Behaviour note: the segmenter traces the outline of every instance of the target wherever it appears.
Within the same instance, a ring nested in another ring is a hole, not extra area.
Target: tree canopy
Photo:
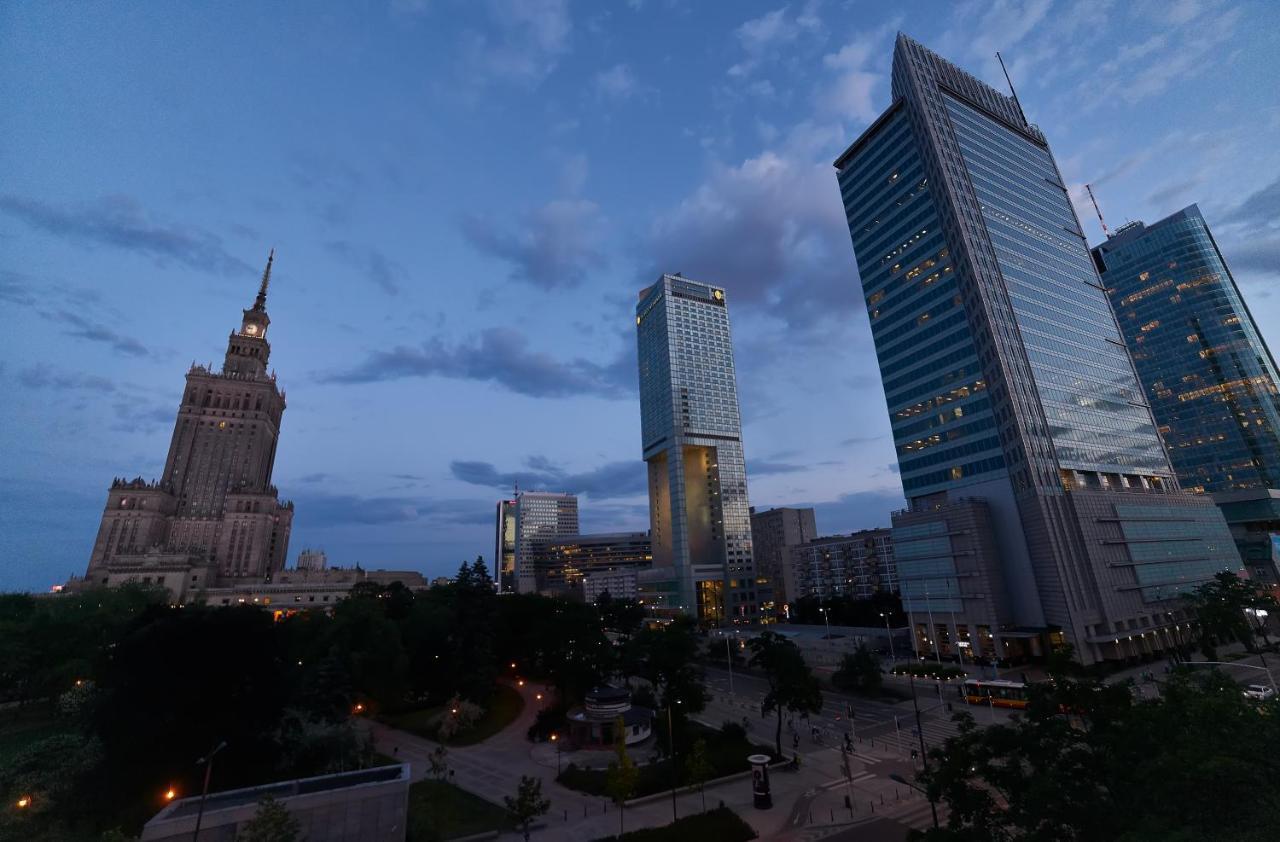
[[[1177,673],[1163,686],[1160,700],[1135,700],[1128,686],[1108,686],[1094,679],[1057,675],[1053,683],[1034,688],[1030,708],[1008,724],[979,729],[966,711],[956,714],[961,733],[930,753],[928,769],[920,776],[934,796],[946,801],[950,809],[947,827],[925,836],[937,840],[1056,840],[1105,839],[1123,842],[1273,839],[1280,822],[1280,792],[1271,783],[1280,772],[1280,703],[1254,704],[1244,699],[1238,686],[1219,673]]]
[[[791,641],[772,631],[766,631],[749,641],[748,645],[752,652],[749,664],[763,673],[769,687],[762,704],[763,712],[776,712],[775,750],[777,755],[782,755],[781,740],[783,710],[795,713],[816,713],[821,711],[822,697],[820,686],[796,645]]]

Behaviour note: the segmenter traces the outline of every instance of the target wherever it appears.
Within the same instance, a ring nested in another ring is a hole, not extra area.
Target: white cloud
[[[563,53],[567,51],[572,25],[567,0],[488,0],[487,8],[492,30],[485,33],[473,32],[463,41],[464,61],[472,80],[480,82],[498,80],[534,87],[553,71]]]
[[[734,34],[746,55],[744,59],[729,68],[728,74],[733,77],[744,77],[749,75],[764,61],[782,52],[783,48],[793,45],[802,37],[812,37],[820,39],[825,36],[825,29],[817,13],[817,2],[809,2],[794,16],[790,15],[790,6],[784,6],[745,22],[735,29]]]
[[[617,64],[611,68],[596,75],[594,81],[594,88],[599,95],[609,98],[621,100],[629,98],[639,92],[639,85],[634,75],[628,66],[624,64]]]

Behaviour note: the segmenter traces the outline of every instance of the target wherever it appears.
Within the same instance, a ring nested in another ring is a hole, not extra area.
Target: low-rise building
[[[633,598],[635,594],[635,573],[652,566],[652,551],[648,534],[643,532],[563,535],[534,542],[529,555],[535,572],[536,590],[544,594],[587,598],[584,589],[584,578],[611,574],[630,573],[630,585],[625,585],[626,577],[613,579],[615,586],[625,587]],[[611,595],[621,598],[621,594],[609,588]],[[605,579],[599,578],[602,590]]]
[[[144,842],[178,842],[192,839],[198,823],[200,838],[206,842],[232,842],[257,813],[259,803],[269,797],[285,808],[300,825],[299,838],[317,842],[404,842],[407,830],[410,764],[395,765],[281,782],[254,787],[212,793],[203,799],[198,795],[172,801],[144,826],[140,839]]]
[[[791,598],[814,597],[825,599],[836,597],[867,599],[879,591],[896,591],[898,587],[891,530],[882,528],[865,530],[846,536],[821,538],[789,548],[789,579],[794,589]]]

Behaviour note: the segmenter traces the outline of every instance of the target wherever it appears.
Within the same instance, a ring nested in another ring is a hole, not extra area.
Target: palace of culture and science
[[[286,397],[267,366],[271,349],[266,336],[270,323],[265,303],[274,254],[269,257],[254,304],[244,311],[240,327],[230,335],[222,370],[196,364],[189,369],[162,476],[156,481],[114,479],[83,583],[91,585],[114,585],[129,580],[162,585],[178,598],[214,587],[271,580],[285,565],[293,513],[292,503],[281,501],[271,479]]]

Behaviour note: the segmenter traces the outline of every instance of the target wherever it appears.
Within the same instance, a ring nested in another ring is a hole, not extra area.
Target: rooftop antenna
[[[1101,213],[1100,209],[1090,185],[1086,184],[1085,186],[1099,220],[1104,236],[1110,238],[1110,233]]]
[[[1014,103],[1022,120],[1024,125],[1028,125],[1026,118],[1021,106],[1012,82],[999,51],[997,51],[996,55],[1010,89]]]

